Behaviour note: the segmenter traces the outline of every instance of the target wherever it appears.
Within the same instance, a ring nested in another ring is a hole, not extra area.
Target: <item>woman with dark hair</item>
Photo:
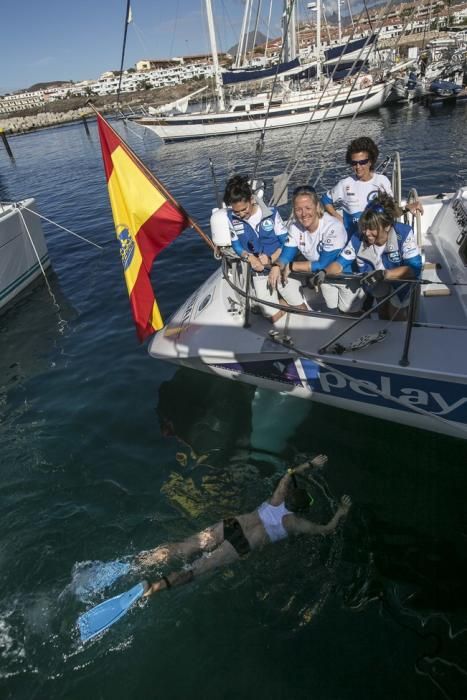
[[[381,191],[393,196],[391,185],[386,175],[374,172],[379,153],[379,149],[372,139],[368,137],[360,137],[351,141],[346,151],[346,161],[353,171],[352,175],[341,180],[321,198],[322,203],[327,212],[343,221],[349,238],[358,232],[358,220],[370,201]],[[417,201],[406,205],[405,210],[413,214],[417,211],[423,213],[423,206]],[[336,210],[341,210],[342,215]]]
[[[311,284],[316,289],[320,288],[328,308],[333,309],[339,308],[342,312],[352,313],[354,295],[347,284],[324,282],[328,266],[337,258],[347,242],[347,233],[340,220],[324,212],[323,208],[314,188],[309,186],[302,186],[295,189],[292,200],[294,218],[289,227],[289,236],[277,261],[273,264],[269,277],[271,287],[276,288],[287,304],[301,308],[307,308],[301,291],[300,280],[288,277],[290,272],[312,273]]]
[[[256,272],[261,272],[279,256],[283,244],[287,237],[287,230],[276,207],[267,207],[262,200],[254,195],[247,177],[236,175],[227,181],[223,200],[228,207],[227,213],[231,226],[232,246],[237,254],[248,262]]]
[[[257,297],[274,303],[278,303],[277,293],[272,294],[267,283],[267,273],[270,267],[279,256],[288,235],[287,229],[276,207],[267,207],[261,199],[254,195],[247,177],[239,175],[235,175],[229,179],[226,185],[224,196],[224,201],[228,208],[227,213],[230,227],[232,247],[239,257],[246,261],[254,271],[253,286]],[[264,315],[275,321],[283,313],[265,305],[260,306]]]
[[[372,198],[381,190],[392,196],[392,189],[388,178],[384,175],[374,172],[379,153],[378,147],[370,137],[360,137],[350,142],[346,154],[346,161],[352,168],[352,175],[341,180],[321,198],[322,203],[328,213],[340,219],[346,228],[349,238],[358,232],[358,220]],[[337,209],[341,210],[342,214],[338,213]]]
[[[377,299],[382,299],[394,291],[394,283],[406,279],[415,279],[419,277],[422,267],[422,259],[413,230],[409,225],[396,221],[402,212],[390,195],[380,192],[369,204],[359,219],[359,234],[353,235],[336,261],[330,266],[329,273],[339,274],[351,263],[355,272],[365,273],[362,279],[362,289]],[[378,308],[380,318],[387,320],[406,320],[406,310],[410,297],[410,286],[399,284],[400,290],[393,296]]]

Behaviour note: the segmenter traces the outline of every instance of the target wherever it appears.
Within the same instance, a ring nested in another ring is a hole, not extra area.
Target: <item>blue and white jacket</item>
[[[287,229],[276,207],[268,207],[258,198],[256,202],[260,211],[260,218],[255,214],[249,219],[242,219],[234,214],[231,208],[227,209],[232,241],[232,247],[240,257],[244,251],[257,255],[264,254],[270,256],[279,248],[281,248],[287,239],[288,235]],[[254,222],[252,226],[250,220]]]
[[[360,236],[354,235],[350,240],[337,259],[338,263],[342,265],[343,269],[348,269],[349,262],[353,272],[364,273],[379,269],[388,270],[403,266],[407,266],[412,269],[414,278],[419,278],[422,268],[422,257],[418,247],[413,229],[407,224],[395,222],[389,232],[386,244],[380,246],[376,245],[367,246]],[[404,287],[399,294],[401,299],[408,293],[408,288]],[[399,281],[398,286],[404,281]]]

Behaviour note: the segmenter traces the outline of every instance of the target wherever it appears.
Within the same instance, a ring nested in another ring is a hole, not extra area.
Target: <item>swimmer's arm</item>
[[[290,470],[282,477],[272,495],[269,499],[269,503],[274,506],[277,506],[284,502],[289,486],[293,476],[293,470]]]
[[[352,504],[351,498],[345,494],[341,499],[340,503],[334,515],[328,523],[324,525],[314,523],[303,518],[295,516],[287,516],[286,524],[286,528],[289,532],[294,534],[325,535],[334,531],[342,518],[347,515]]]
[[[318,456],[301,464],[295,468],[288,469],[285,475],[281,479],[269,501],[270,504],[274,506],[280,505],[285,499],[291,481],[294,477],[295,474],[301,474],[313,467],[317,468],[325,465],[327,461],[327,455],[318,455]]]

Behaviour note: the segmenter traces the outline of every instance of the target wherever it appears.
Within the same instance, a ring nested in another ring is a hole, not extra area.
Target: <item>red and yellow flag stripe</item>
[[[156,331],[162,328],[164,324],[155,298],[150,279],[150,271],[154,260],[160,252],[182,232],[190,223],[186,214],[168,194],[163,186],[143,165],[102,116],[98,115],[98,127],[115,228],[120,247],[125,279],[138,336],[141,341]]]

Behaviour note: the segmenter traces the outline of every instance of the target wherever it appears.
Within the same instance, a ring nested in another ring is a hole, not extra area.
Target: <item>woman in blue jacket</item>
[[[394,289],[394,283],[408,279],[415,279],[419,277],[422,269],[422,260],[413,229],[408,225],[397,221],[397,217],[402,213],[392,197],[381,191],[368,205],[359,220],[359,234],[353,235],[337,259],[327,270],[329,274],[339,274],[351,264],[354,272],[363,273],[361,290],[357,294],[363,302],[363,291],[378,299],[388,296]],[[406,320],[410,294],[410,285],[399,284],[397,293],[379,307],[379,317],[388,320]]]

